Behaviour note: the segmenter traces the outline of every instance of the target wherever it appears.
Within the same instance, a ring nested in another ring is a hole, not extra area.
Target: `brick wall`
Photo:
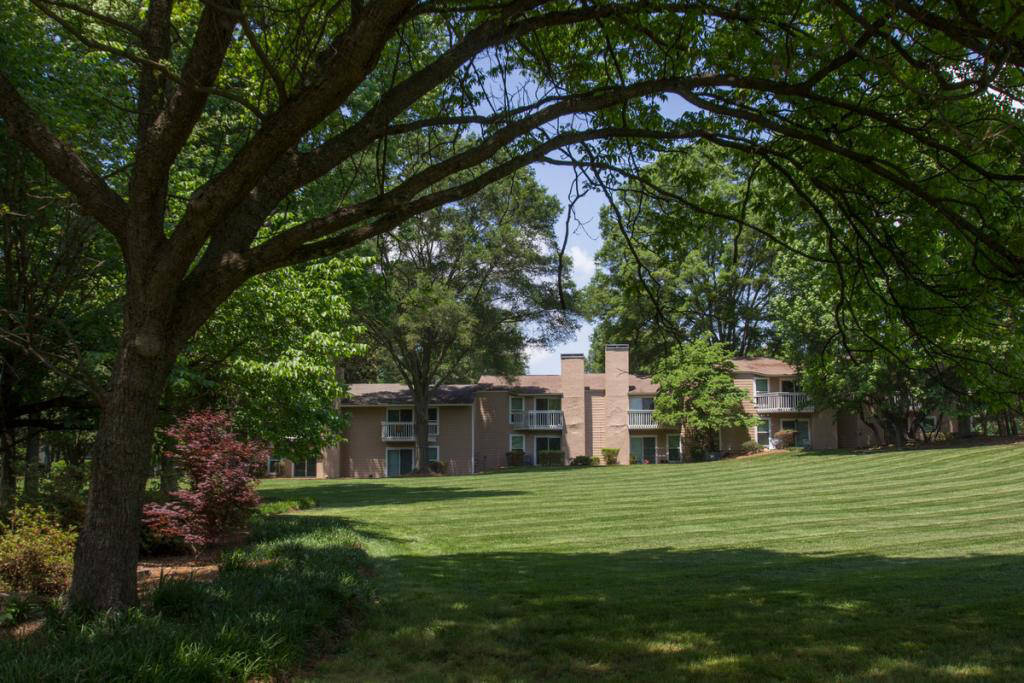
[[[505,453],[508,449],[510,428],[508,414],[508,394],[504,392],[478,392],[474,418],[476,422],[475,429],[476,472],[494,469],[506,465]]]

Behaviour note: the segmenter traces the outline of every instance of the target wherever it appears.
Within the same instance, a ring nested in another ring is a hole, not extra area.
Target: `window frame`
[[[552,396],[542,396],[535,398],[534,408],[536,412],[548,412],[561,411],[562,408],[561,403],[561,396],[554,397]],[[547,407],[541,408],[539,403],[543,401],[545,406],[552,402],[556,404],[556,407]]]
[[[627,399],[629,400],[629,410],[638,411],[654,411],[654,396],[631,396]],[[641,407],[635,407],[634,401],[639,403]],[[648,405],[651,407],[644,407]]]
[[[759,445],[766,446],[771,446],[771,422],[770,418],[759,418],[756,428],[755,435],[755,439]],[[764,441],[762,441],[762,433],[761,428],[763,424],[765,426],[764,433]]]
[[[410,423],[414,422],[413,408],[409,407],[388,407],[386,410],[386,417],[385,421],[389,423]],[[399,415],[399,419],[396,420],[392,419],[392,411],[397,411]],[[408,420],[401,419],[402,414],[407,412],[409,416]]]
[[[509,436],[509,451],[519,451],[526,452],[526,437],[524,434],[520,434],[510,433]],[[520,448],[516,448],[513,444],[513,439],[520,439],[522,444]]]
[[[562,441],[561,436],[537,435],[535,438],[535,454],[542,452],[547,452],[551,451],[560,452],[564,452],[562,449]],[[555,440],[558,442],[558,447],[553,449],[549,447],[541,448],[539,443],[543,439],[546,443]]]

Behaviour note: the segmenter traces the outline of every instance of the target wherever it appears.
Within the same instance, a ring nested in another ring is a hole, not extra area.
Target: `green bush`
[[[690,457],[693,462],[700,462],[704,461],[706,456],[705,451],[701,446],[693,445],[690,450]]]
[[[596,458],[589,456],[575,456],[570,463],[571,466],[592,466],[596,464]]]
[[[0,587],[10,591],[21,591],[47,595],[56,595],[63,592],[70,581],[73,565],[73,556],[77,534],[60,526],[54,518],[38,507],[26,506],[12,510],[9,525],[0,524]]]
[[[740,450],[747,453],[752,452],[759,452],[764,448],[757,441],[749,440],[740,445]]]
[[[525,453],[521,450],[513,450],[506,453],[507,466],[512,467],[518,467],[524,465]]]
[[[448,468],[448,462],[441,460],[428,461],[428,469],[431,473],[440,474],[447,474]]]
[[[261,503],[258,508],[256,514],[260,516],[267,516],[308,509],[316,507],[316,499],[307,496],[296,499],[281,500],[270,502]]]
[[[285,515],[256,518],[248,545],[232,552],[230,561],[212,582],[169,580],[158,586],[142,607],[94,614],[52,610],[41,629],[19,640],[0,637],[0,680],[5,681],[115,680],[180,681],[258,681],[289,680],[296,668],[341,646],[346,641],[337,635],[350,632],[362,621],[375,602],[372,579],[377,571],[361,546],[367,540],[334,519]]]
[[[40,499],[45,509],[55,514],[61,524],[65,526],[80,526],[84,520],[89,473],[87,464],[75,465],[63,460],[52,463],[49,473],[40,481]]]
[[[0,602],[0,628],[5,628],[16,626],[29,620],[39,610],[39,606],[31,603],[22,596],[13,595],[8,598],[6,602]]]
[[[564,452],[560,451],[541,451],[537,453],[537,464],[543,466],[561,466],[565,464],[565,459]]]
[[[605,465],[617,465],[618,461],[619,449],[615,448],[602,448],[601,452]]]

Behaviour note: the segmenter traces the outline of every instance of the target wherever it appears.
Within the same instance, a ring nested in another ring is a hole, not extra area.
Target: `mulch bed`
[[[212,581],[218,576],[220,559],[224,552],[239,547],[245,543],[249,532],[237,532],[221,539],[217,543],[206,548],[196,555],[186,554],[163,555],[144,558],[138,563],[137,581],[140,598],[144,597],[163,580],[170,578],[203,581]]]

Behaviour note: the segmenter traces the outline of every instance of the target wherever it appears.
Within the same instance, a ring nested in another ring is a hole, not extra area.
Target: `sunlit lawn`
[[[598,678],[667,680],[680,678],[819,679],[1024,678],[1024,445],[865,455],[784,455],[715,463],[537,471],[461,477],[366,481],[270,481],[261,488],[266,498],[314,495],[323,507],[304,513],[337,517],[361,531],[380,569],[376,579],[381,603],[342,652],[321,663],[312,675],[328,679],[517,680]]]

